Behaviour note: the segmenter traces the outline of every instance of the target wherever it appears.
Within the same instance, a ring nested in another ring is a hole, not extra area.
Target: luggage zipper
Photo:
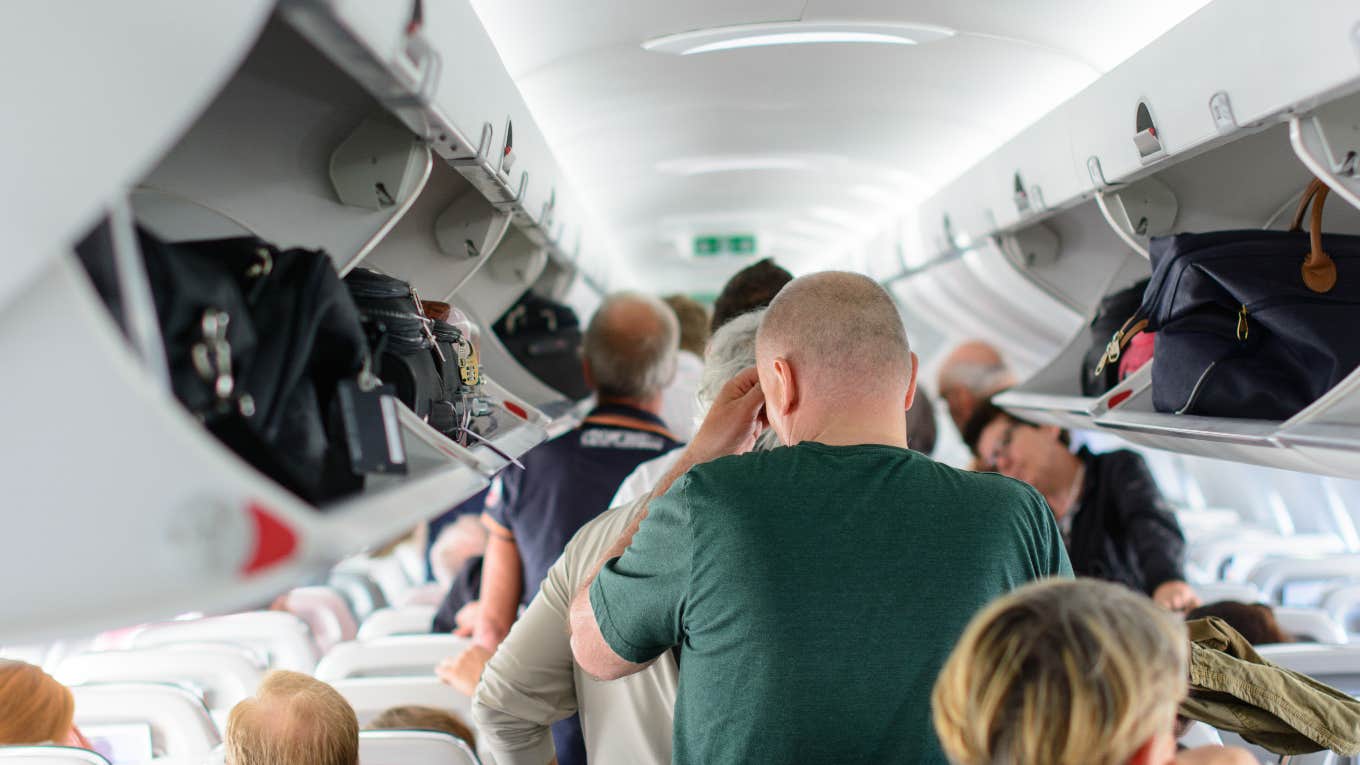
[[[1175,415],[1184,415],[1194,404],[1208,376],[1219,362],[1215,360],[1205,369],[1197,381],[1186,402],[1181,408],[1175,411]]]
[[[1236,334],[1238,341],[1245,342],[1248,338],[1249,334],[1248,315],[1247,305],[1243,304],[1238,315]]]

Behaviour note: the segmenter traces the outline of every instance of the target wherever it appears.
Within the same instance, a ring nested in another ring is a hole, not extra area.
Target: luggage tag
[[[337,387],[341,414],[347,438],[351,467],[356,474],[380,473],[385,474],[406,474],[407,462],[398,415],[394,385],[384,385],[367,390],[362,389],[356,380],[342,380]]]

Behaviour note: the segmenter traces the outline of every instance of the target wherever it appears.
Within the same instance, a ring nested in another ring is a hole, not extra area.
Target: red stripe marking
[[[527,413],[523,408],[512,402],[508,401],[504,401],[503,404],[504,408],[521,419],[528,420]]]
[[[1124,391],[1112,397],[1109,402],[1109,408],[1115,408],[1131,397],[1133,392],[1131,391]]]

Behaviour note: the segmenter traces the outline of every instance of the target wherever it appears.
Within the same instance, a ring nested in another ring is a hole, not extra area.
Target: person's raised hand
[[[724,456],[749,452],[766,425],[763,414],[764,398],[755,366],[749,367],[736,375],[722,387],[688,449],[694,463],[701,463]]]
[[[1173,612],[1185,613],[1201,605],[1201,600],[1190,585],[1183,581],[1173,580],[1162,583],[1154,592],[1152,598],[1157,604]]]
[[[463,637],[472,637],[480,612],[480,601],[471,601],[460,608],[455,615],[455,628],[452,634]]]
[[[492,653],[480,645],[471,645],[457,656],[442,660],[435,668],[435,673],[443,683],[452,687],[467,696],[473,696]]]

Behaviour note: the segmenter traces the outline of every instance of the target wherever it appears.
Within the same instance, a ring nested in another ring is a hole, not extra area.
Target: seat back
[[[132,638],[133,647],[142,648],[171,645],[178,643],[226,642],[265,652],[269,667],[310,673],[315,666],[318,655],[308,625],[294,614],[278,611],[255,611],[180,622],[161,623],[145,627]]]
[[[1187,544],[1187,561],[1217,580],[1244,581],[1254,566],[1267,558],[1292,555],[1303,556],[1345,552],[1344,540],[1333,534],[1299,534],[1286,536],[1249,529]]]
[[[1321,607],[1339,624],[1349,633],[1360,632],[1360,584],[1348,584],[1335,587],[1325,595]]]
[[[358,641],[366,642],[381,638],[398,635],[413,635],[430,634],[433,620],[438,606],[404,606],[380,609],[369,616],[358,629]]]
[[[1218,582],[1203,584],[1192,584],[1193,588],[1202,601],[1207,604],[1223,601],[1234,601],[1246,603],[1255,603],[1266,602],[1263,596],[1256,586],[1249,583]]]
[[[147,723],[151,728],[153,749],[158,757],[203,758],[222,742],[217,728],[202,700],[192,692],[180,686],[158,683],[108,683],[72,686],[71,690],[75,699],[75,722],[78,727],[126,723]]]
[[[402,560],[394,554],[377,557],[363,555],[341,561],[334,570],[338,572],[350,572],[364,574],[380,587],[386,605],[399,602],[402,596],[416,584],[410,576]]]
[[[373,730],[360,733],[359,759],[361,765],[478,765],[478,759],[462,740],[446,733],[418,730]]]
[[[1222,745],[1222,738],[1218,731],[1208,724],[1201,722],[1193,722],[1188,728],[1185,734],[1181,736],[1177,742],[1189,748],[1193,748],[1208,745]]]
[[[413,588],[405,593],[397,605],[401,607],[420,606],[426,606],[437,607],[443,603],[448,590],[446,586],[436,583],[428,583]]]
[[[1345,644],[1349,642],[1349,636],[1341,625],[1332,619],[1328,613],[1321,609],[1276,607],[1274,611],[1277,623],[1285,631],[1299,638],[1326,644]]]
[[[123,682],[146,682],[184,685],[199,691],[206,706],[213,711],[228,710],[238,702],[254,693],[264,674],[264,667],[253,652],[240,646],[224,643],[190,643],[154,648],[94,652],[72,657],[61,662],[54,676],[66,685]]]
[[[1360,556],[1340,555],[1319,557],[1274,557],[1263,560],[1253,568],[1247,578],[1260,589],[1270,601],[1293,606],[1318,606],[1324,594],[1339,582],[1360,579]]]
[[[386,637],[367,642],[352,642],[339,644],[318,663],[315,674],[318,679],[329,682],[350,678],[377,677],[402,677],[406,676],[433,677],[435,666],[445,658],[459,654],[470,645],[469,639],[450,635],[433,635],[425,634]]]
[[[366,573],[349,570],[334,570],[328,578],[328,584],[336,589],[347,600],[356,619],[361,623],[377,610],[386,607],[388,603],[381,589]]]
[[[82,749],[59,746],[0,746],[0,762],[4,765],[110,765],[109,761],[97,753]]]
[[[399,677],[353,678],[329,682],[354,708],[361,726],[365,725],[376,716],[393,707],[411,705],[428,706],[451,711],[470,727],[474,727],[470,698],[441,682],[431,674],[423,677]]]
[[[1352,695],[1360,694],[1360,645],[1329,645],[1302,643],[1259,646],[1257,650],[1262,657],[1276,664],[1314,678]]]
[[[328,586],[310,586],[293,589],[285,597],[283,603],[286,610],[302,619],[309,627],[319,652],[323,654],[338,643],[355,639],[357,632],[357,623],[348,603],[336,589]]]

